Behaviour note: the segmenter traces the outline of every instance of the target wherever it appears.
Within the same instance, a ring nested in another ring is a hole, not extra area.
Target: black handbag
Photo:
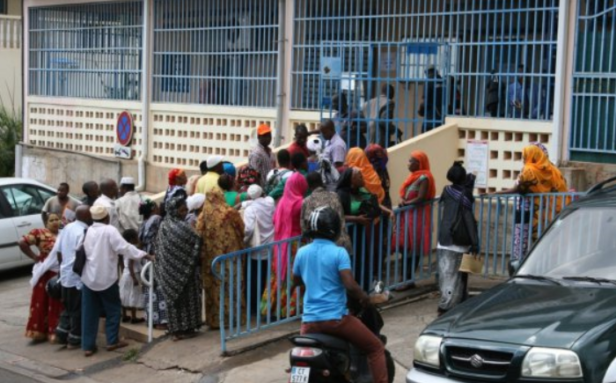
[[[47,294],[53,299],[57,300],[61,300],[61,286],[58,275],[57,275],[48,280],[48,281],[45,287]]]
[[[370,219],[374,219],[378,218],[381,214],[380,206],[377,199],[375,195],[370,195],[370,197],[367,197],[362,200],[359,209],[360,215],[364,215]]]
[[[466,224],[464,217],[465,212],[462,203],[462,195],[458,201],[458,205],[456,217],[450,229],[450,233],[452,237],[453,244],[459,246],[472,246],[472,241],[471,237],[469,233],[469,229]]]
[[[84,246],[85,240],[87,233],[87,228],[84,233],[84,237],[82,242],[75,254],[75,260],[73,266],[73,272],[80,276],[82,276],[85,266],[87,258]]]

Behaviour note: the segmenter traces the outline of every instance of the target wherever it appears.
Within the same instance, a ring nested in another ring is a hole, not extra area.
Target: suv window
[[[616,251],[616,208],[603,208],[588,207],[577,209],[563,215],[555,222],[533,250],[517,274],[526,274],[546,276],[554,278],[572,277],[613,278],[616,273],[616,259],[614,255]]]
[[[13,212],[13,217],[22,216],[26,216],[40,213],[43,207],[44,202],[37,190],[38,188],[28,185],[13,185],[11,186],[3,187],[2,191],[9,203]]]

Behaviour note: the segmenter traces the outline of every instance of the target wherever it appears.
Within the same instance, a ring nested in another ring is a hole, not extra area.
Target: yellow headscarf
[[[365,188],[371,193],[375,195],[380,203],[382,203],[385,197],[385,192],[382,186],[382,182],[380,178],[369,161],[364,151],[360,148],[352,148],[348,153],[346,160],[346,165],[351,168],[354,167],[358,168],[361,172],[365,183]]]
[[[524,167],[520,176],[519,181],[521,186],[528,188],[528,192],[535,193],[568,192],[566,182],[559,169],[552,164],[549,159],[541,149],[535,145],[531,145],[523,148]]]

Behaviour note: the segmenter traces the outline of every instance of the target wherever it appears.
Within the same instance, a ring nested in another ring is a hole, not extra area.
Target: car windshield
[[[616,208],[585,207],[573,210],[561,216],[543,237],[530,254],[517,273],[519,275],[533,275],[572,280],[616,279]]]

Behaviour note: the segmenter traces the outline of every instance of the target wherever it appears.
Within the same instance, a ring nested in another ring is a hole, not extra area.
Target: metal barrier
[[[292,265],[296,249],[309,241],[298,237],[219,256],[213,261],[212,270],[221,283],[220,294],[221,351],[226,352],[226,341],[299,319],[302,312],[301,292],[299,288],[293,289]],[[396,209],[393,217],[383,216],[366,226],[354,224],[347,225],[347,231],[353,244],[352,267],[356,280],[367,292],[375,281],[383,281],[387,289],[393,289],[435,276],[438,243],[436,239],[442,214],[441,206],[437,199],[424,204]],[[522,258],[565,205],[580,197],[580,193],[557,193],[521,196],[517,195],[489,195],[477,197],[475,201],[475,216],[477,220],[480,253],[485,257],[484,275],[508,275],[509,261]],[[284,265],[282,271],[274,265]],[[283,253],[288,261],[284,262]],[[283,283],[274,283],[280,279]]]
[[[153,309],[154,277],[153,262],[147,262],[142,269],[140,276],[143,283],[149,290],[147,306],[146,308],[148,316],[148,343],[151,343],[153,339]]]

